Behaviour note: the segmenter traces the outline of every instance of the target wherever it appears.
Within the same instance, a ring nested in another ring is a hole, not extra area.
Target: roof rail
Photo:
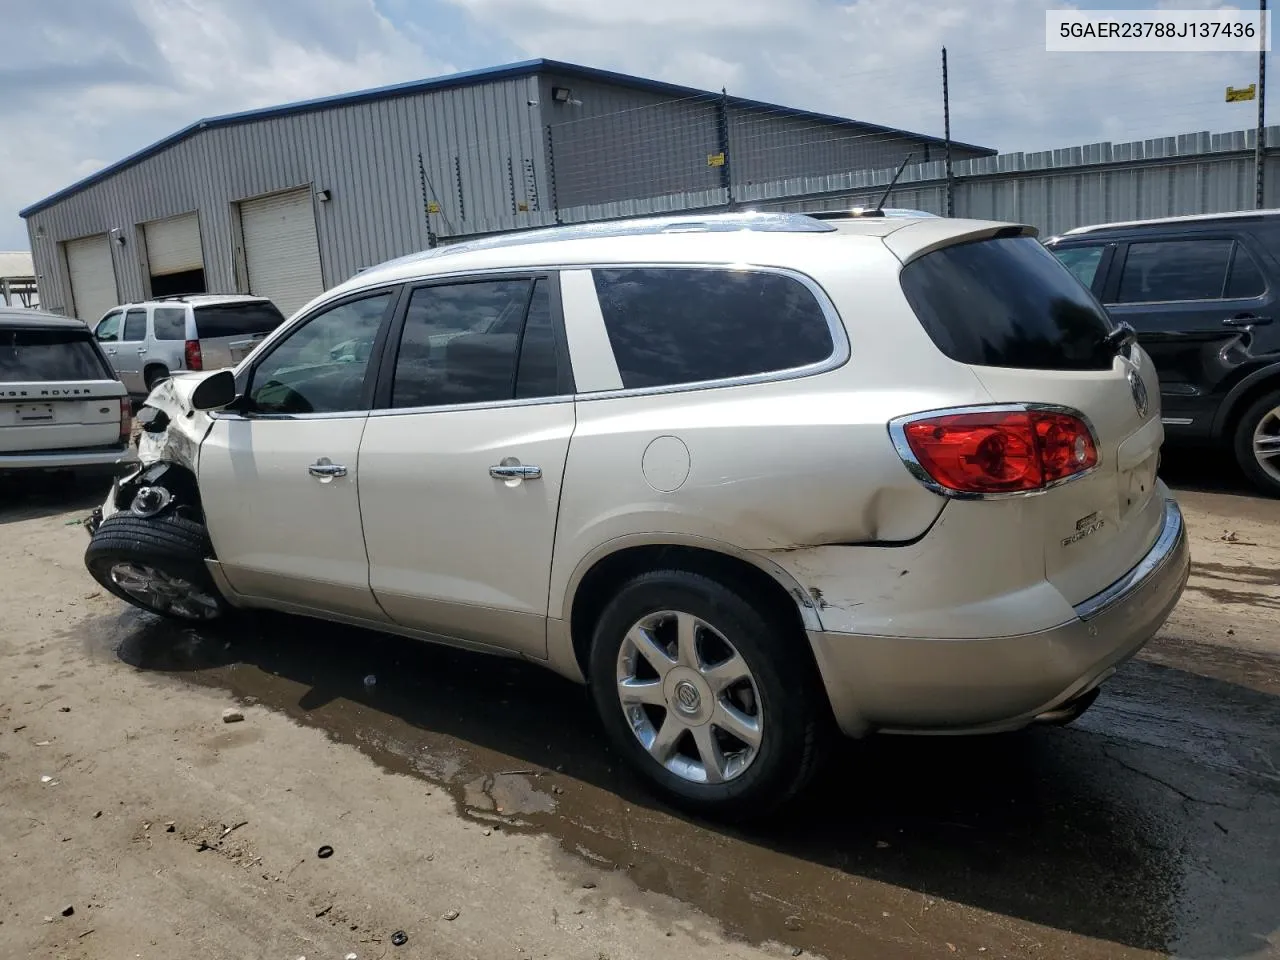
[[[817,220],[837,220],[861,218],[936,218],[937,215],[924,211],[900,208],[874,208],[855,207],[847,209],[837,210],[799,211],[801,214]]]
[[[179,294],[175,295],[167,295],[149,298],[154,301],[175,301],[186,302],[187,298],[191,294]]]

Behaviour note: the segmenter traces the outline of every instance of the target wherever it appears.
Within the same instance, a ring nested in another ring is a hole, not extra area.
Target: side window
[[[1054,249],[1053,252],[1059,261],[1087,288],[1091,288],[1105,249],[1105,245],[1089,245]]]
[[[186,307],[156,307],[153,312],[153,327],[156,340],[174,341],[186,339]]]
[[[122,315],[118,310],[104,316],[95,329],[94,336],[99,342],[118,342]]]
[[[518,352],[521,334],[534,283],[526,279],[504,279],[420,287],[413,292],[408,306],[393,379],[391,407],[406,408],[509,400],[515,396]]]
[[[362,393],[374,341],[393,294],[387,292],[341,304],[312,317],[282,340],[254,369],[248,391],[254,412],[279,414],[334,413],[363,410]]]
[[[535,284],[520,346],[520,354],[516,379],[515,396],[518,400],[554,396],[560,393],[559,368],[550,293],[547,279],[538,279]]]
[[[1256,261],[1244,247],[1237,242],[1224,294],[1227,299],[1248,299],[1262,296],[1266,290],[1265,279]]]
[[[608,335],[625,388],[668,386],[783,371],[821,362],[832,354],[834,346],[826,316],[811,291],[799,281],[779,274],[727,269],[657,268],[596,269],[592,271]]]
[[[121,340],[131,342],[144,341],[146,333],[146,308],[131,308],[126,311],[124,317],[124,327]]]
[[[1130,244],[1120,281],[1117,300],[1121,303],[1205,300],[1221,299],[1223,293],[1234,241],[1227,239],[1192,239],[1188,240],[1141,242]]]

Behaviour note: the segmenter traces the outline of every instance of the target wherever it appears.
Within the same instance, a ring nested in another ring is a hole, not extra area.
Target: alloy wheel
[[[149,609],[193,620],[215,619],[220,613],[218,600],[186,579],[173,576],[149,565],[133,562],[118,562],[111,567],[110,576],[113,583]]]
[[[676,776],[693,783],[718,784],[739,778],[757,757],[764,735],[764,718],[757,684],[742,656],[721,632],[703,619],[682,611],[661,611],[647,615],[632,626],[622,642],[617,659],[617,693],[622,710],[635,737],[652,758]]]

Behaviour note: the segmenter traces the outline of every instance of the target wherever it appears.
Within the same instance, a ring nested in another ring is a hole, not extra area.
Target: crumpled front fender
[[[139,460],[144,466],[163,461],[185,466],[194,476],[197,471],[200,444],[213,425],[213,419],[205,412],[196,410],[191,406],[190,399],[196,385],[207,377],[207,372],[174,376],[158,384],[145,401],[139,418],[144,420],[138,443]]]

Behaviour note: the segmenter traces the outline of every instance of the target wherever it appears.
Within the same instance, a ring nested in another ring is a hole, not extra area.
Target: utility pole
[[[1260,209],[1264,207],[1264,170],[1265,152],[1264,148],[1265,130],[1265,79],[1266,57],[1266,22],[1267,0],[1259,0],[1259,51],[1258,74],[1258,106],[1257,127],[1255,141],[1255,171],[1256,181],[1255,208]]]
[[[946,201],[946,216],[954,217],[954,209],[952,159],[949,102],[949,85],[947,55],[945,45],[942,49],[942,75],[944,122],[945,157]],[[1264,5],[1266,0],[1261,0]]]

